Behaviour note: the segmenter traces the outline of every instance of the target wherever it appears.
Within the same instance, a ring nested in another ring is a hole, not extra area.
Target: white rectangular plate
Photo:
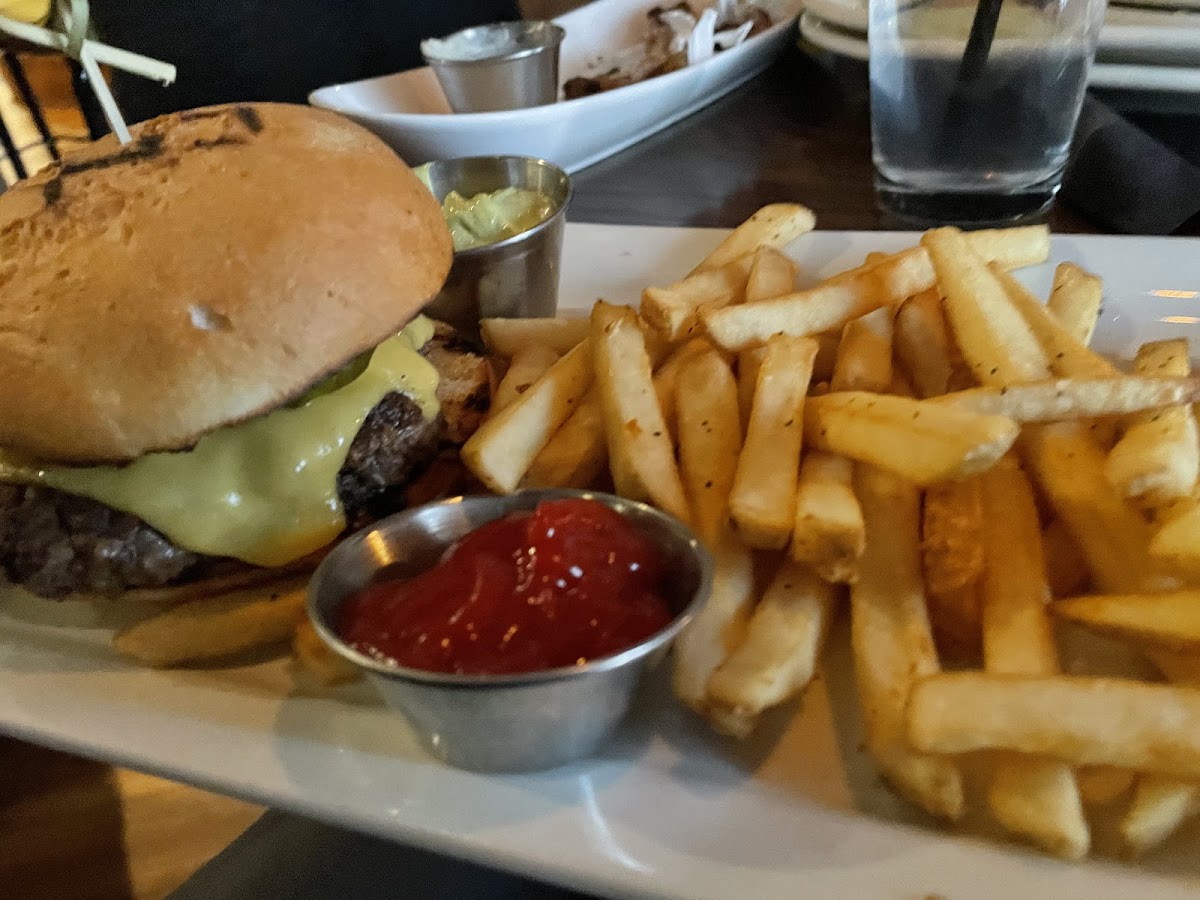
[[[844,630],[834,632],[826,666],[801,703],[779,711],[743,746],[718,740],[672,702],[660,679],[650,685],[635,715],[598,759],[546,774],[489,778],[448,769],[423,755],[403,720],[385,710],[365,685],[319,695],[298,690],[281,660],[228,669],[159,672],[132,667],[111,655],[102,621],[117,613],[31,600],[11,592],[0,601],[0,731],[313,816],[334,823],[605,895],[677,898],[771,897],[1012,898],[1192,897],[1200,864],[1196,828],[1187,829],[1137,868],[1104,861],[1066,865],[991,839],[987,824],[971,821],[965,834],[938,829],[882,787],[863,751]],[[1142,340],[1192,332],[1200,318],[1200,240],[1056,236],[1053,260],[1073,260],[1105,276],[1106,300],[1097,343],[1124,357]],[[686,271],[722,237],[719,231],[572,225],[567,230],[562,288],[563,306],[582,311],[598,298],[635,303],[644,284],[666,282]],[[867,251],[912,245],[915,234],[828,232],[806,236],[792,249],[807,278],[857,264]],[[1053,270],[1049,264],[1029,273],[1029,283],[1044,294]],[[1100,823],[1096,841],[1103,846],[1112,823]]]
[[[580,170],[644,139],[720,98],[766,68],[788,45],[801,0],[772,0],[771,8],[777,12],[776,24],[761,34],[702,63],[618,89],[573,100],[526,109],[484,113],[452,114],[435,76],[428,67],[357,82],[321,88],[310,95],[310,103],[342,113],[376,133],[412,165],[435,159],[494,154],[526,155],[550,160],[570,172]],[[567,32],[561,49],[560,79],[592,73],[592,63],[642,41],[646,12],[657,5],[670,6],[656,0],[599,0],[555,19]]]

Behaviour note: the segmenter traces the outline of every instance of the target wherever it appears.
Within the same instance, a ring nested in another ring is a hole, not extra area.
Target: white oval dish
[[[699,64],[619,89],[546,106],[499,112],[453,114],[432,70],[426,67],[372,79],[318,89],[310,95],[310,103],[345,115],[379,135],[412,166],[434,159],[500,154],[530,156],[550,160],[569,172],[578,171],[647,137],[706,106],[762,71],[789,46],[801,0],[777,0],[775,24],[768,30]],[[586,73],[591,63],[638,42],[644,31],[645,16],[656,0],[600,0],[553,20],[568,31],[562,46],[560,69],[562,80]]]

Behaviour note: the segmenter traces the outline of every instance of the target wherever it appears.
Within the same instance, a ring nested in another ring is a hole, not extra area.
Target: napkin
[[[1166,145],[1119,115],[1089,94],[1084,101],[1059,199],[1106,229],[1129,234],[1164,235],[1173,232],[1200,211],[1200,170]]]
[[[269,811],[166,900],[353,900],[463,900],[591,900],[585,895],[344,830],[283,812]]]

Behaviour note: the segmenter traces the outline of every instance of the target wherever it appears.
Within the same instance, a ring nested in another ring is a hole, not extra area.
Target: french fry
[[[522,487],[533,488],[571,487],[582,489],[591,485],[607,464],[607,447],[603,416],[598,396],[593,386],[577,405],[575,410],[557,430],[531,463],[521,482]]]
[[[680,469],[692,516],[692,525],[703,542],[710,548],[715,546],[727,522],[728,504],[742,442],[736,383],[728,364],[715,350],[709,350],[689,357],[679,371],[676,408]]]
[[[879,263],[835,276],[809,289],[757,303],[704,311],[701,315],[702,324],[713,341],[726,350],[738,351],[765,343],[772,335],[781,333],[793,336],[807,336],[843,328],[847,322],[881,307],[898,303],[907,297],[933,285],[933,275],[926,255],[917,249],[889,257]]]
[[[844,327],[830,384],[830,391],[863,391],[886,392],[891,385],[893,373],[892,361],[893,317],[891,307],[883,307],[849,322]]]
[[[1121,637],[1169,649],[1200,652],[1200,590],[1193,589],[1151,594],[1112,594],[1088,595],[1061,600],[1054,604],[1053,612],[1056,617]]]
[[[926,398],[946,394],[953,369],[953,350],[942,307],[942,297],[935,288],[922,292],[904,302],[899,308],[894,323],[894,339],[896,356],[910,377],[918,397]]]
[[[221,658],[278,644],[290,639],[305,615],[306,597],[304,584],[295,582],[274,587],[241,590],[220,596],[191,601],[167,609],[117,632],[113,638],[113,648],[123,656],[153,667],[168,667]]]
[[[719,308],[742,302],[753,257],[749,256],[729,262],[720,267],[697,272],[665,288],[648,287],[643,292],[640,313],[647,323],[667,340],[672,342],[684,339],[694,328],[702,310]]]
[[[1061,519],[1054,519],[1042,531],[1042,543],[1045,557],[1047,578],[1053,597],[1063,597],[1076,593],[1086,585],[1089,579],[1087,561],[1071,533]]]
[[[698,712],[704,712],[708,701],[707,686],[714,672],[740,642],[754,602],[754,565],[750,551],[727,530],[721,537],[713,554],[714,564],[713,584],[709,599],[697,616],[681,634],[674,645],[673,687],[676,697]]]
[[[766,347],[756,347],[739,352],[737,359],[737,372],[739,407],[743,429],[748,425],[759,372],[763,359],[766,354]]]
[[[801,461],[791,548],[792,558],[809,566],[822,578],[830,582],[852,583],[857,577],[857,564],[865,549],[865,527],[861,508],[853,489],[853,464],[847,458],[811,450]]]
[[[696,268],[696,272],[717,268],[765,247],[781,249],[803,234],[812,231],[815,226],[815,217],[811,210],[797,204],[787,203],[777,203],[762,207],[724,239]]]
[[[358,680],[361,676],[361,671],[353,664],[335,653],[324,643],[311,623],[306,618],[296,627],[292,644],[292,656],[302,670],[320,684],[327,686],[334,686],[348,683]]]
[[[737,737],[745,737],[752,731],[761,713],[768,708],[780,704],[803,689],[812,679],[834,601],[834,588],[800,564],[785,560],[751,615],[742,641],[714,672],[707,686],[710,717],[719,730]]]
[[[531,463],[522,483],[522,487],[568,487],[583,488],[591,486],[608,461],[607,441],[598,395],[591,390]],[[661,403],[666,403],[672,410],[674,399],[674,373],[679,363],[669,366],[671,361],[708,346],[697,340],[677,349],[670,359],[660,367],[662,377],[655,380],[656,391]],[[653,339],[653,333],[643,328],[647,343],[646,349],[652,364],[656,364],[668,348],[666,344]],[[673,417],[665,418],[669,428],[673,423]]]
[[[1054,374],[1070,378],[1115,378],[1120,374],[1115,366],[1075,338],[1072,332],[1060,324],[1044,305],[1009,274],[993,266],[992,271],[1003,287],[1010,301],[1020,313],[1040,344]],[[1115,430],[1115,419],[1102,419],[1091,424],[1094,440],[1103,447],[1111,446]]]
[[[1004,290],[1010,302],[1021,315],[1041,346],[1054,374],[1072,378],[1111,378],[1120,374],[1116,367],[1080,341],[1049,312],[1047,308],[1011,275],[993,266],[992,272]]]
[[[867,532],[866,549],[860,563],[858,580],[851,588],[851,638],[857,688],[866,726],[866,746],[882,772],[898,791],[932,814],[951,819],[962,816],[964,805],[961,773],[952,759],[915,752],[905,737],[905,709],[910,690],[917,680],[940,670],[929,626],[918,559],[918,492],[914,486],[871,465],[856,468],[855,490],[862,505]]]
[[[779,549],[786,546],[794,520],[795,499],[803,434],[804,406],[817,346],[814,340],[779,335],[769,341],[759,370],[751,412],[729,499],[729,513],[740,536],[751,546],[766,549]]]
[[[1125,433],[1110,452],[1106,467],[1108,478],[1126,498],[1139,498],[1152,507],[1192,494],[1200,470],[1200,435],[1190,405],[1195,399],[1189,397],[1172,406],[1132,417],[1126,424]],[[1138,350],[1134,367],[1136,373],[1145,377],[1187,377],[1190,373],[1187,339],[1176,339],[1145,344]]]
[[[700,317],[704,329],[716,344],[729,351],[740,351],[764,344],[772,335],[808,336],[832,330],[839,330],[850,320],[885,305],[889,299],[880,293],[874,269],[867,269],[828,280],[812,288],[770,300],[704,311]]]
[[[564,421],[575,411],[592,382],[591,343],[585,340],[560,359],[539,379],[498,415],[488,419],[462,447],[461,456],[465,465],[493,492],[507,494],[516,490],[530,465]]]
[[[1043,493],[1077,542],[1100,589],[1115,592],[1134,592],[1169,589],[1177,584],[1150,555],[1150,527],[1140,515],[1125,503],[1105,477],[1103,454],[1089,438],[1086,427],[1074,422],[1028,428],[1022,446],[1025,458]]]
[[[654,387],[663,419],[667,426],[667,431],[674,443],[676,436],[676,407],[678,392],[678,376],[683,367],[693,356],[712,351],[711,345],[703,339],[693,339],[679,347],[655,370],[653,378]]]
[[[973,250],[963,234],[954,228],[938,228],[925,233],[920,241],[929,255],[945,298],[946,313],[957,342],[974,375],[982,384],[1001,386],[1048,378],[1049,370],[1046,355],[1021,315],[1013,306],[995,274]]]
[[[797,267],[790,259],[773,247],[763,246],[755,254],[745,289],[745,302],[757,302],[794,292],[797,273]]]
[[[519,349],[510,362],[508,369],[496,390],[491,403],[490,415],[495,415],[512,403],[536,381],[558,360],[560,355],[552,349],[542,345],[531,344]]]
[[[1050,231],[1045,225],[1032,225],[999,229],[984,229],[971,232],[966,237],[974,252],[989,263],[995,263],[1006,270],[1011,270],[1043,263],[1048,259],[1050,251]]]
[[[747,424],[757,381],[758,370],[765,352],[765,347],[756,347],[741,351],[738,355],[738,373],[739,403],[743,418],[743,425]],[[841,339],[840,333],[826,332],[811,337],[818,343],[818,350],[813,362],[812,383],[825,383],[825,392],[828,393],[828,381],[832,376]]]
[[[1063,262],[1056,269],[1052,289],[1047,305],[1049,312],[1076,340],[1085,345],[1090,344],[1099,314],[1102,297],[1102,280],[1088,273],[1073,263]]]
[[[548,348],[563,356],[587,337],[589,324],[586,317],[573,318],[485,318],[480,321],[480,331],[485,344],[496,357],[513,358],[525,347],[537,345]]]
[[[976,661],[982,649],[982,591],[985,569],[983,476],[978,475],[956,481],[947,481],[932,485],[925,491],[922,509],[921,552],[929,612],[935,643],[944,658],[959,661]]]
[[[1150,553],[1155,559],[1192,573],[1200,572],[1200,503],[1190,503],[1176,515],[1167,519],[1155,532],[1150,544]]]
[[[923,486],[942,480],[965,477],[986,470],[1008,451],[1018,435],[1019,426],[1007,418],[962,412],[934,404],[901,397],[859,392],[846,392],[811,398],[805,408],[805,440],[811,448],[841,454],[856,460],[877,465]]]
[[[973,388],[936,397],[931,402],[979,414],[1002,415],[1022,423],[1087,419],[1161,409],[1172,405],[1200,400],[1200,379],[1133,376],[1118,375],[1112,378],[1056,380],[1013,385],[1001,388],[993,387]]]
[[[931,676],[917,683],[909,700],[907,737],[915,749],[929,753],[954,754],[988,749],[1047,755],[1075,765],[1106,765],[1200,781],[1200,690],[1121,679],[1061,676],[1037,677],[961,672]]]
[[[598,302],[594,305],[590,338],[597,388],[607,436],[610,467],[618,493],[635,500],[647,500],[677,518],[687,522],[688,509],[673,450],[652,380],[651,361],[637,316],[631,309]]]
[[[1200,788],[1195,784],[1168,777],[1149,775],[1139,779],[1133,798],[1120,826],[1121,835],[1127,852],[1132,856],[1141,855],[1166,840],[1185,822],[1200,813]]]
[[[924,248],[916,247],[828,279],[813,288],[772,300],[705,312],[701,317],[705,328],[716,343],[726,350],[737,351],[762,344],[775,333],[803,336],[840,329],[850,320],[885,305],[895,305],[935,285],[935,273]],[[1049,231],[1043,226],[1026,226],[1008,229],[975,231],[965,235],[965,240],[984,261],[997,263],[1007,269],[1044,262],[1049,252]]]
[[[1060,672],[1053,632],[1046,608],[1049,594],[1042,551],[1038,515],[1031,487],[1015,461],[1008,457],[978,478],[981,483],[986,564],[983,579],[983,644],[985,669],[991,673],[1045,676]],[[1086,854],[1091,840],[1074,774],[1068,765],[1050,758],[1001,756],[994,765],[987,794],[989,806],[1000,824],[1060,857],[1077,860]]]
[[[1139,779],[1132,801],[1121,823],[1121,833],[1127,851],[1134,856],[1144,853],[1165,840],[1189,819],[1200,813],[1200,787],[1195,783],[1166,777],[1149,775]],[[1193,687],[1200,687],[1200,654],[1153,648],[1147,654],[1171,682]]]

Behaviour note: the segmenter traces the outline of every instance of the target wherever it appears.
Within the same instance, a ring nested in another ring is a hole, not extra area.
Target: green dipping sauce
[[[530,230],[551,216],[554,211],[554,205],[550,198],[534,190],[512,187],[507,187],[496,191],[465,197],[453,190],[443,199],[442,210],[452,236],[455,252],[496,243]],[[429,188],[426,166],[413,170]]]

